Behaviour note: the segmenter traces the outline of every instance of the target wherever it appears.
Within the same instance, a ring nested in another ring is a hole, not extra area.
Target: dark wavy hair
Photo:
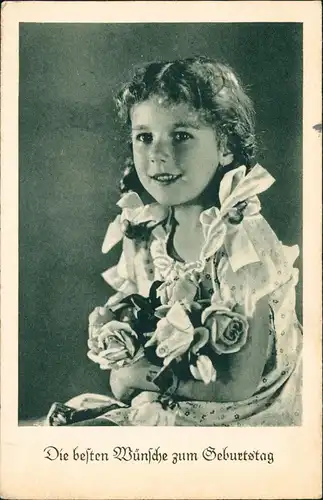
[[[194,57],[170,62],[153,62],[138,69],[133,76],[132,80],[123,86],[116,98],[116,103],[119,116],[125,125],[131,125],[131,110],[134,105],[144,101],[156,95],[171,103],[186,103],[198,112],[202,120],[214,128],[220,141],[225,139],[228,148],[234,156],[233,163],[225,171],[240,165],[245,165],[248,169],[252,168],[256,149],[254,114],[253,103],[247,95],[238,77],[229,66],[205,57]],[[131,155],[127,161],[120,185],[121,192],[132,190],[142,194],[143,188],[137,176]]]

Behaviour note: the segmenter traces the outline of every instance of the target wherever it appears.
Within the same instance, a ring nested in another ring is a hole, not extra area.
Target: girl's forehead
[[[154,96],[146,100],[135,104],[131,109],[130,114],[132,125],[141,125],[153,123],[157,121],[164,120],[175,124],[179,123],[197,125],[202,123],[202,118],[198,111],[187,103],[183,101],[176,103],[174,103],[162,97]]]

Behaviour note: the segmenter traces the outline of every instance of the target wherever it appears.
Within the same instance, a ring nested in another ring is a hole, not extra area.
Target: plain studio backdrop
[[[116,262],[117,252],[107,255],[101,254],[101,247],[107,226],[117,213],[118,184],[127,150],[127,137],[116,119],[113,97],[134,67],[143,62],[203,55],[217,58],[233,67],[240,76],[255,103],[259,144],[258,160],[278,181],[261,197],[263,213],[284,244],[301,244],[302,138],[302,32],[300,24],[259,23],[191,24],[20,24],[20,171],[19,316],[19,417],[23,418],[44,415],[53,401],[64,401],[82,392],[105,392],[108,388],[108,375],[87,359],[87,317],[95,306],[104,304],[111,291],[99,274]],[[297,310],[301,320],[301,282],[298,287]],[[300,257],[296,264],[301,269]]]

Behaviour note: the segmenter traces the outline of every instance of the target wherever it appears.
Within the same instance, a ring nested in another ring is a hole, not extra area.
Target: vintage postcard
[[[319,1],[61,2],[9,2],[2,4],[1,118],[1,496],[10,499],[216,499],[269,499],[320,498],[322,489],[321,228],[321,5]]]

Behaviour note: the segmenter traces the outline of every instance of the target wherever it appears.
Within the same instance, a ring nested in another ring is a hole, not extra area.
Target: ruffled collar
[[[219,191],[220,208],[212,207],[205,210],[200,214],[200,221],[202,225],[204,241],[199,258],[195,265],[200,268],[206,261],[213,256],[220,247],[224,244],[232,268],[235,272],[240,267],[260,260],[249,238],[244,226],[244,221],[259,214],[261,206],[257,195],[268,189],[275,180],[261,165],[257,164],[247,173],[246,166],[241,166],[225,174],[220,184]],[[124,194],[117,204],[123,211],[109,227],[103,242],[102,251],[106,254],[124,235],[123,226],[125,219],[132,224],[146,224],[156,239],[162,243],[168,259],[174,260],[167,253],[166,244],[168,232],[162,223],[169,217],[169,208],[155,203],[144,205],[138,194],[134,192]],[[193,263],[183,264],[179,262],[177,264],[191,267]]]

